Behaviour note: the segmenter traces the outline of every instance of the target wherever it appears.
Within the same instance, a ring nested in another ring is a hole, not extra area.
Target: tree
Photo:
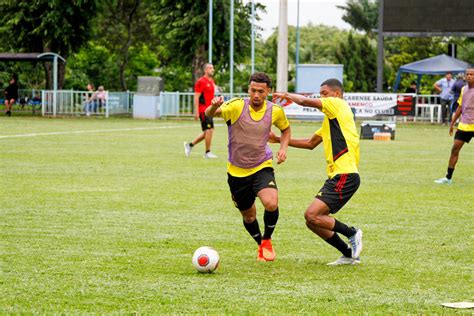
[[[131,59],[131,52],[134,51],[136,55],[141,48],[146,47],[153,50],[157,45],[157,39],[152,36],[150,25],[151,24],[149,11],[151,10],[151,0],[113,0],[111,1],[103,2],[100,8],[100,14],[98,15],[95,23],[97,31],[95,32],[94,41],[107,49],[113,55],[118,68],[117,76],[120,83],[119,88],[122,90],[126,90],[136,82],[136,75],[128,79],[126,73],[130,74],[129,68],[129,64],[134,62]],[[143,75],[143,73],[138,74]]]
[[[356,30],[362,31],[366,33],[369,37],[373,38],[374,34],[373,30],[377,29],[378,23],[378,6],[379,2],[376,0],[348,0],[345,6],[336,6],[345,11],[342,19],[349,24]]]
[[[208,1],[180,0],[161,0],[154,3],[152,12],[153,16],[152,31],[160,41],[164,67],[174,67],[189,70],[192,75],[192,83],[201,75],[201,65],[207,62],[208,50]],[[213,1],[213,61],[219,73],[229,69],[230,5],[229,1]],[[234,10],[234,63],[238,64],[250,56],[251,18],[251,3],[244,4],[240,1],[235,1]],[[263,9],[261,5],[257,4],[256,9]]]
[[[344,65],[344,87],[346,91],[371,92],[375,90],[376,84],[375,80],[376,76],[376,50],[375,45],[370,43],[368,37],[353,35],[351,31],[346,42],[341,43],[339,49],[336,54],[336,58],[338,62]]]
[[[335,56],[340,44],[347,40],[347,32],[334,27],[322,25],[314,25],[310,24],[300,28],[299,64],[332,64],[338,62]],[[277,51],[278,30],[275,30],[273,34],[262,44],[256,46],[256,63],[257,69],[264,71],[274,78],[276,77]],[[296,48],[296,28],[290,25],[289,30],[289,42],[288,53],[290,66],[289,71],[289,90],[294,89],[294,79],[296,68],[291,66],[296,64],[295,56]]]
[[[47,0],[38,0],[36,1],[0,1],[0,26],[0,39],[5,49],[15,52],[55,52],[67,59],[72,53],[77,52],[82,45],[88,40],[91,32],[90,23],[96,13],[97,0],[79,0],[71,1]],[[64,80],[65,64],[59,63],[59,88],[63,86]],[[52,66],[46,63],[47,83],[51,89]]]

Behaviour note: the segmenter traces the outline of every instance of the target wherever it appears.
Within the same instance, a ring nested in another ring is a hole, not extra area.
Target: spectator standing
[[[439,94],[440,98],[441,109],[442,115],[442,124],[446,124],[448,117],[448,112],[450,108],[451,103],[453,99],[453,95],[451,93],[451,89],[454,84],[454,80],[452,78],[452,72],[447,72],[444,78],[440,79],[434,84],[434,88],[436,89]]]
[[[94,112],[97,113],[97,110],[101,111],[102,107],[105,105],[106,99],[106,92],[103,85],[102,85],[100,86],[99,86],[97,91],[93,94],[95,94],[94,99],[95,100],[94,105]]]
[[[456,76],[456,80],[451,89],[451,93],[453,94],[453,100],[450,111],[450,118],[451,120],[452,116],[456,111],[459,104],[458,102],[461,92],[462,88],[466,85],[466,83],[464,79],[464,73],[460,73]]]
[[[406,88],[406,89],[405,93],[409,93],[416,94],[417,92],[417,83],[414,81],[413,81],[410,83],[410,87]]]
[[[5,102],[5,115],[10,117],[11,116],[12,106],[14,105],[18,98],[18,90],[17,75],[13,74],[6,89],[4,90]]]

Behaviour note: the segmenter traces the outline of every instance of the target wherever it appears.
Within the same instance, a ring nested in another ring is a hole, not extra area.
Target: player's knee
[[[309,210],[306,210],[305,214],[304,215],[307,225],[310,224],[315,224],[315,217],[317,217],[315,213]]]
[[[256,214],[242,214],[244,222],[248,224],[253,223],[256,219]]]
[[[318,226],[322,226],[325,218],[318,213],[313,211],[307,210],[305,213],[305,217],[307,225]]]
[[[269,211],[275,211],[278,207],[278,203],[277,199],[273,199],[269,201],[267,201],[264,205],[265,209]]]

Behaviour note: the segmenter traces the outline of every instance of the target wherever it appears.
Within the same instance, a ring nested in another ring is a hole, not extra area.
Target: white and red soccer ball
[[[204,246],[199,248],[195,251],[192,259],[192,263],[196,270],[202,273],[211,273],[217,269],[219,264],[220,258],[218,252],[214,249],[210,247]]]

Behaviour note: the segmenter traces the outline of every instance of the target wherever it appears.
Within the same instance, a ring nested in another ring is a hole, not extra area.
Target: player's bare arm
[[[322,103],[320,99],[316,98],[309,98],[301,95],[289,93],[282,93],[276,92],[278,93],[273,93],[273,97],[276,98],[289,100],[298,104],[302,106],[315,108],[322,109]]]
[[[311,150],[318,146],[322,141],[321,137],[313,133],[312,137],[308,138],[304,138],[296,139],[290,138],[289,142],[289,146],[298,148],[309,149]],[[280,143],[280,137],[275,134],[275,133],[271,131],[269,135],[269,142],[272,143]]]
[[[290,138],[291,140],[291,129],[289,125],[288,128],[287,128],[281,132],[280,141],[280,148],[277,154],[277,164],[279,164],[285,162],[287,157],[287,150],[289,143]]]
[[[224,98],[221,96],[219,96],[212,99],[211,104],[206,110],[205,113],[205,115],[211,117],[220,116],[222,112],[220,108],[220,107],[224,102]]]
[[[194,95],[194,119],[197,120],[199,119],[199,99],[200,93],[195,92]]]
[[[460,106],[459,105],[452,118],[452,119],[449,130],[449,135],[451,136],[453,135],[454,127],[455,124],[459,117],[461,116],[462,112],[462,107]]]

